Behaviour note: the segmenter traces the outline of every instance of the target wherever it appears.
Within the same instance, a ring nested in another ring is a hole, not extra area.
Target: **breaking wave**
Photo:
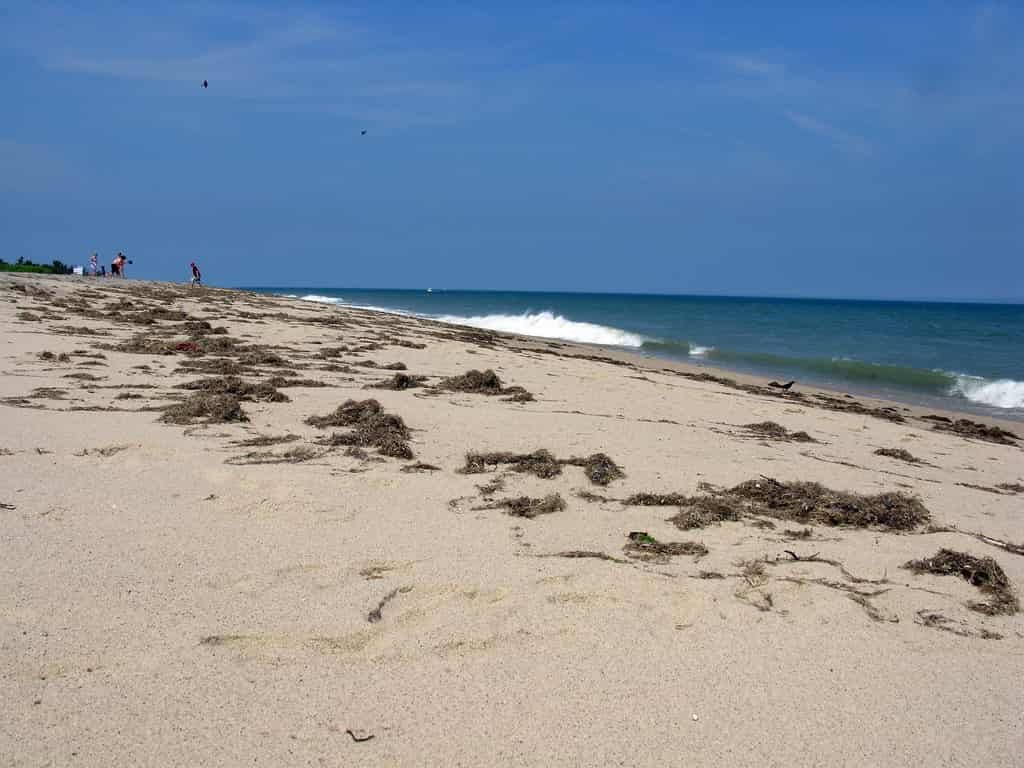
[[[340,305],[345,303],[344,299],[337,297],[331,297],[315,294],[309,294],[299,297],[301,300],[329,304]]]
[[[982,378],[962,375],[957,376],[949,394],[959,395],[972,402],[999,408],[1012,409],[1024,409],[1024,382],[1009,379],[989,380]]]
[[[601,345],[628,347],[641,347],[645,339],[640,335],[616,328],[591,323],[574,321],[548,311],[536,313],[525,313],[517,315],[505,314],[496,314],[466,317],[454,315],[444,315],[433,318],[444,322],[463,325],[489,330],[543,338],[547,338]]]

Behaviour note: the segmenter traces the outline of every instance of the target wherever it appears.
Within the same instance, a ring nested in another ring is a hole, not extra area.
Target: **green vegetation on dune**
[[[20,258],[14,263],[9,263],[0,257],[0,271],[7,272],[50,274],[72,274],[73,268],[58,260],[54,260],[51,265],[44,265],[36,264],[31,261]]]

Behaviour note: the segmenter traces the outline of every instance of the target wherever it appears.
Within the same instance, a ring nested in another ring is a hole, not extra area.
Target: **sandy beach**
[[[235,291],[128,281],[0,275],[0,503],[4,529],[0,541],[0,766],[438,765],[1011,766],[1024,754],[1024,624],[1018,599],[1024,572],[1024,428],[803,388],[783,392],[755,379],[578,345],[526,339],[412,318]]]

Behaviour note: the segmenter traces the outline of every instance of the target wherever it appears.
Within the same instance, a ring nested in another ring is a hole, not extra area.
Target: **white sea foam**
[[[309,294],[301,297],[301,300],[322,303],[339,305],[345,303],[344,299],[336,297],[331,297],[314,294]]]
[[[715,347],[695,345],[691,344],[689,350],[689,355],[693,357],[703,357],[709,352],[714,350]]]
[[[585,343],[615,346],[640,347],[645,340],[642,336],[612,327],[583,322],[573,321],[549,311],[535,313],[526,313],[519,315],[499,314],[467,317],[451,315],[446,315],[435,318],[443,322],[470,326],[490,330],[544,338],[552,338]]]
[[[989,380],[978,377],[959,375],[953,387],[952,394],[958,394],[973,402],[1000,408],[1013,409],[1019,409],[1024,408],[1024,382],[1009,379]]]

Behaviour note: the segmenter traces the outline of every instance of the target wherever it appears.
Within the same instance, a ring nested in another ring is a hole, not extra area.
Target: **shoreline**
[[[843,396],[848,394],[878,402],[911,406],[914,410],[984,419],[1001,424],[1024,424],[1024,409],[1002,409],[950,394],[929,394],[892,387],[876,387],[860,382],[821,382],[812,375],[802,380],[797,378],[798,385],[808,389]],[[731,367],[719,362],[700,362],[633,348],[576,341],[554,337],[541,337],[527,336],[509,331],[495,331],[515,337],[540,341],[551,341],[606,351],[611,354],[631,356],[681,366],[686,370],[704,370],[710,374],[741,379],[748,382],[767,384],[773,377],[742,366]],[[285,289],[256,287],[232,289],[252,292],[258,295],[271,295],[294,300],[400,316],[413,316],[426,320],[464,327],[474,327],[406,310],[355,304],[308,300],[299,295],[270,292],[280,290],[316,290],[312,289]],[[776,374],[784,381],[797,374]],[[809,302],[820,301],[816,299],[803,299]],[[417,296],[419,291],[407,291]]]
[[[502,331],[487,331],[505,338],[514,340],[533,349],[543,349],[552,343],[564,346],[582,355],[599,353],[613,359],[651,370],[671,370],[693,375],[708,375],[748,385],[766,387],[773,379],[767,376],[712,364],[688,362],[674,358],[642,353],[628,348],[586,343],[555,338],[529,336]],[[915,400],[892,397],[875,395],[856,387],[844,389],[815,384],[801,384],[798,380],[796,392],[819,393],[833,397],[852,397],[876,408],[897,407],[916,419],[931,414],[942,416],[953,420],[969,417],[1004,429],[1020,431],[1024,426],[1024,413],[1019,419],[1009,415],[995,415],[969,406],[959,409],[940,404],[928,405]],[[259,296],[272,296],[304,306],[310,304],[326,307],[398,317],[411,317],[441,326],[455,327],[479,331],[479,327],[444,321],[411,312],[355,305],[310,301],[297,296],[267,293],[254,289],[239,288],[226,290],[237,290]]]
[[[1017,679],[1024,648],[1024,518],[1024,440],[991,423],[936,421],[905,406],[807,389],[782,394],[755,379],[591,347],[253,293],[150,282],[0,277],[0,414],[0,515],[0,674],[7,695],[0,716],[0,751],[12,764],[141,765],[634,765],[699,764],[717,768],[762,762],[809,768],[852,754],[862,764],[1017,765],[1024,729]]]

